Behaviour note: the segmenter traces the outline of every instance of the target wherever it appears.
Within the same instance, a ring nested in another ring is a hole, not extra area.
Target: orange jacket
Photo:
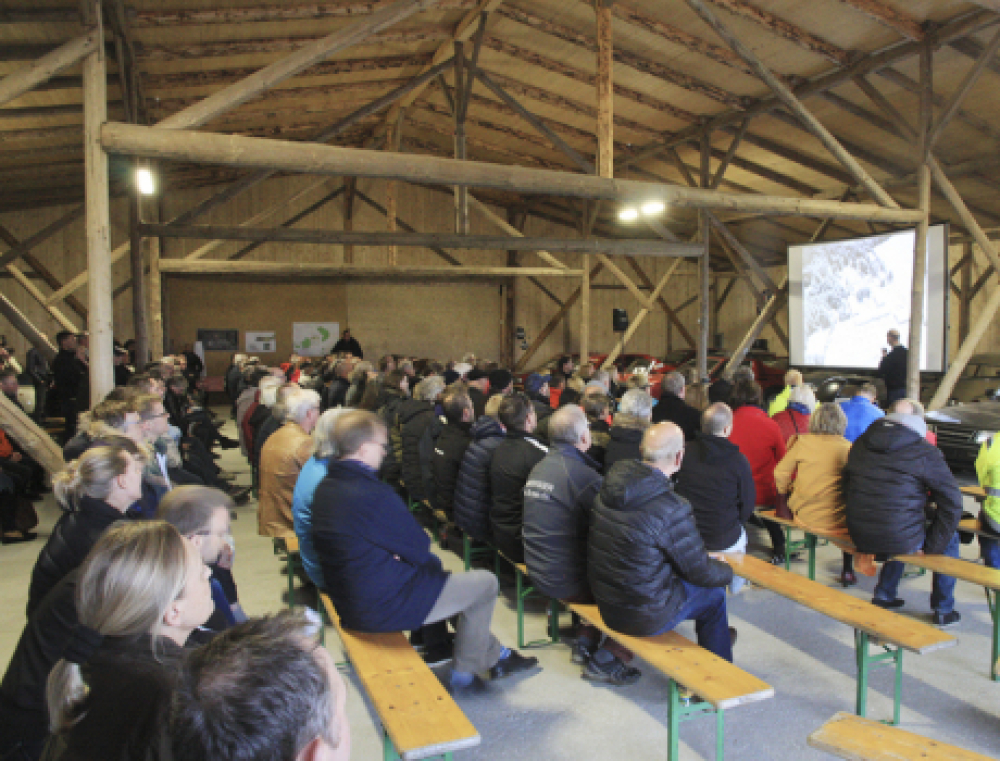
[[[12,457],[14,453],[14,448],[2,430],[0,430],[0,459],[6,459]]]

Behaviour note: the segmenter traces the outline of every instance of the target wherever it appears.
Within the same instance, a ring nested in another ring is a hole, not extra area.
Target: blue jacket
[[[858,395],[840,404],[847,417],[848,422],[844,437],[852,443],[864,433],[872,422],[880,418],[884,417],[885,413],[876,405],[865,397]]]
[[[326,475],[330,458],[318,459],[314,456],[307,461],[300,471],[293,493],[292,508],[294,530],[299,542],[299,554],[308,577],[321,589],[325,588],[322,570],[313,542],[313,531],[312,508],[315,493],[320,483]]]
[[[330,463],[327,475],[316,490],[313,502],[313,537],[328,592],[345,628],[363,632],[390,632],[416,629],[421,626],[439,596],[448,576],[437,557],[430,552],[430,539],[410,513],[403,501],[391,487],[379,481],[376,473],[364,464],[349,460],[335,460]]]

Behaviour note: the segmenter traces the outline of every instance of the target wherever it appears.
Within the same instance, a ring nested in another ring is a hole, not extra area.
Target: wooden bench
[[[292,535],[290,536],[275,538],[274,543],[276,552],[283,549],[285,553],[286,569],[288,580],[288,597],[287,604],[289,608],[293,607],[294,587],[294,582],[296,570],[301,567],[301,558],[299,552],[299,543],[296,536]]]
[[[497,550],[498,561],[500,557],[511,565],[515,571],[518,647],[522,649],[556,644],[560,641],[558,616],[561,603],[558,599],[548,598],[548,638],[526,642],[524,638],[524,604],[526,599],[533,595],[543,596],[531,583],[527,567],[524,563],[516,563]]]
[[[605,624],[595,604],[568,604],[571,611],[630,650],[669,679],[668,728],[668,761],[677,761],[679,752],[679,726],[682,721],[713,713],[716,715],[716,760],[722,761],[724,749],[724,710],[773,697],[774,689],[763,681],[701,647],[675,632],[649,637],[632,637],[613,630]],[[697,695],[701,700],[689,706],[683,704],[678,686],[683,686]]]
[[[852,761],[991,761],[989,757],[897,728],[888,727],[881,723],[844,713],[838,713],[822,727],[811,734],[808,739],[809,745],[832,755]]]
[[[347,657],[369,696],[382,724],[384,757],[386,761],[439,758],[451,761],[453,752],[477,746],[481,741],[480,735],[435,675],[412,647],[403,633],[363,634],[344,629],[329,597],[322,593],[321,599],[330,621],[337,629]]]
[[[892,558],[925,571],[948,576],[981,586],[984,590],[992,621],[991,660],[990,674],[993,681],[1000,681],[1000,606],[998,606],[998,593],[1000,593],[1000,569],[994,569],[964,560],[940,555],[900,555]],[[811,537],[809,544],[809,579],[815,580],[815,550],[817,537],[834,539],[847,551],[851,551],[851,542],[845,537],[828,535],[811,529],[807,529],[792,523],[806,533],[807,537]],[[758,513],[766,520],[787,524],[791,522],[765,513]],[[960,530],[979,531],[978,523],[973,527],[970,520],[966,519],[967,530],[960,522]]]
[[[859,716],[866,716],[869,670],[888,661],[895,665],[895,679],[893,724],[899,724],[902,686],[902,654],[904,650],[922,654],[957,644],[956,638],[934,627],[880,608],[868,602],[779,568],[770,563],[745,554],[729,554],[724,557],[736,574],[758,585],[851,627],[855,630],[855,643],[857,667],[856,711]],[[873,655],[869,652],[870,637],[876,637],[887,652]]]

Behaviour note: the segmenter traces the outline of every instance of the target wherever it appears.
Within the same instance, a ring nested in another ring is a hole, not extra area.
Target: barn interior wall
[[[445,358],[471,351],[485,357],[499,357],[504,337],[500,323],[503,302],[500,281],[411,282],[386,280],[351,281],[338,286],[329,280],[277,283],[266,296],[261,283],[223,283],[218,279],[206,280],[203,288],[196,281],[168,278],[165,297],[167,338],[176,349],[193,340],[197,326],[190,315],[203,315],[205,328],[276,329],[290,336],[292,321],[328,319],[347,322],[372,355],[390,351]],[[284,199],[316,182],[318,178],[282,177],[268,181],[199,219],[202,224],[238,225],[263,209],[275,207],[274,215],[256,224],[273,227],[341,185],[341,178],[329,178],[288,208],[277,208]],[[609,271],[596,276],[591,298],[590,345],[592,352],[608,352],[618,339],[611,326],[612,308],[624,308],[633,319],[642,307]],[[449,194],[403,183],[397,184],[399,217],[420,232],[452,232],[454,210]],[[81,219],[34,250],[36,255],[63,283],[86,267],[84,227]],[[758,306],[747,284],[737,283],[720,311],[712,310],[711,339],[721,334],[724,348],[734,348],[755,319]],[[518,278],[515,287],[515,324],[524,328],[527,343],[532,343],[560,307],[528,279]],[[626,347],[628,351],[659,354],[688,344],[659,309],[648,316]],[[343,261],[343,247],[336,245],[293,246],[269,242],[247,256],[247,260]],[[581,308],[578,302],[527,363],[530,368],[561,352],[578,350]],[[26,238],[70,209],[55,207],[0,215],[0,222],[19,238]],[[38,328],[53,335],[60,328],[53,318],[9,277],[2,278],[3,290]],[[695,265],[683,263],[662,295],[675,309],[696,293]],[[218,191],[216,187],[166,193],[163,212],[167,220]],[[341,195],[299,223],[298,227],[342,228],[345,201]],[[115,299],[115,333],[120,339],[132,336],[131,293],[128,289]],[[385,218],[358,198],[354,208],[354,230],[385,230]],[[502,266],[508,261],[506,252],[451,250],[462,263]],[[447,262],[427,249],[399,248],[397,263],[445,266]],[[572,229],[530,216],[525,231],[528,236],[575,236]],[[127,208],[122,200],[112,206],[112,246],[120,245],[127,236]],[[353,261],[360,265],[386,265],[390,257],[386,247],[356,247]],[[563,302],[579,287],[576,278],[544,278],[541,283]],[[673,259],[646,257],[638,260],[654,285],[663,276]],[[182,257],[206,243],[202,240],[166,240],[163,256]],[[386,182],[361,179],[358,189],[385,206]],[[22,357],[29,344],[1,317],[0,331]],[[496,234],[499,230],[474,209],[470,213],[473,234]],[[696,336],[697,306],[693,301],[678,314],[688,332]],[[952,294],[950,344],[953,356],[958,344],[958,298]],[[1000,325],[991,328],[978,351],[1000,351]],[[990,281],[971,305],[974,321],[995,286]],[[218,258],[232,256],[243,244],[226,241],[208,256]],[[115,266],[116,287],[129,279],[127,256]],[[520,252],[517,258],[522,267],[545,264],[534,252]],[[774,351],[785,352],[770,326],[762,335]],[[987,258],[977,249],[973,280],[986,268]],[[569,267],[580,267],[581,255],[557,254]],[[230,305],[218,316],[210,312],[213,298]],[[718,299],[729,279],[722,275],[712,291]],[[962,256],[961,245],[949,251],[952,265]],[[635,280],[634,271],[620,259],[619,267]],[[779,281],[783,268],[772,268],[768,274]],[[515,360],[523,354],[521,341],[516,341]],[[63,310],[79,324],[80,318],[68,307]],[[86,304],[86,287],[75,293]],[[787,327],[787,313],[783,309],[779,318]],[[221,324],[224,315],[234,324]],[[35,280],[46,294],[49,288]]]

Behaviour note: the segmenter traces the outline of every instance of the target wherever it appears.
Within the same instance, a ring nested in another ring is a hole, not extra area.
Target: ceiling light
[[[136,172],[136,185],[139,192],[143,195],[150,196],[155,193],[155,185],[152,173],[148,168],[139,168]]]
[[[627,222],[637,220],[639,214],[637,209],[633,207],[628,207],[623,209],[619,213],[619,220]]]
[[[666,207],[665,204],[659,201],[650,201],[643,204],[641,207],[642,214],[646,216],[652,216],[660,214],[664,211]]]

